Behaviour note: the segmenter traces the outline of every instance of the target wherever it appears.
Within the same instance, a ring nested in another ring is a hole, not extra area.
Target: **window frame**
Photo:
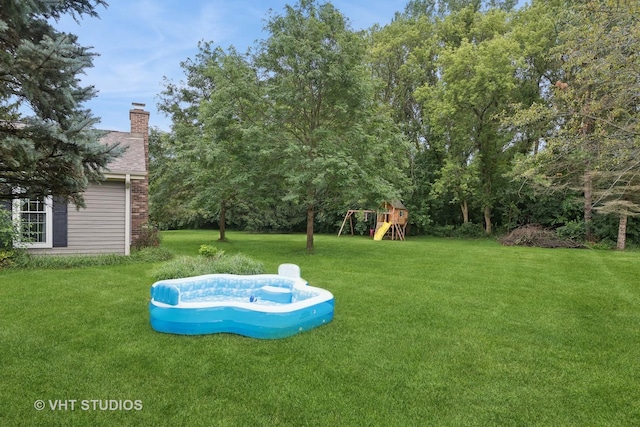
[[[45,242],[26,242],[21,240],[22,236],[22,230],[20,233],[20,238],[16,241],[14,241],[14,246],[26,249],[46,249],[53,248],[53,198],[50,196],[45,196],[43,200],[45,207],[43,212],[45,216]],[[25,199],[30,200],[34,200],[36,199],[21,198],[13,200],[13,218],[14,222],[20,231],[21,230],[22,216],[23,212],[21,208],[22,204]]]

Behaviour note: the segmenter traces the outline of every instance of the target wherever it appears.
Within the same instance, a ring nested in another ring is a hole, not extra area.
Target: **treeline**
[[[190,227],[214,224],[223,239],[226,227],[266,231],[307,231],[307,249],[312,250],[314,232],[335,232],[347,208],[376,209],[384,200],[401,199],[410,212],[410,234],[479,235],[502,233],[526,224],[539,224],[572,239],[617,243],[619,248],[640,243],[640,224],[630,219],[640,214],[639,148],[640,10],[636,3],[610,0],[539,0],[515,10],[515,1],[448,0],[412,0],[388,25],[358,32],[351,30],[347,19],[330,3],[303,0],[266,20],[269,37],[243,54],[208,43],[201,44],[198,56],[183,62],[185,81],[166,81],[159,108],[172,118],[172,132],[151,132],[151,218],[164,227]]]

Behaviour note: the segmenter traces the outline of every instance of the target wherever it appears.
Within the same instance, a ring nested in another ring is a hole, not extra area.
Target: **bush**
[[[246,255],[241,254],[237,254],[230,257],[225,257],[219,260],[216,266],[216,273],[243,274],[251,275],[252,274],[263,274],[265,271],[263,264],[254,260]]]
[[[558,236],[555,231],[544,228],[538,225],[528,225],[518,228],[498,240],[505,246],[523,246],[549,248],[584,248],[585,246],[570,239],[563,238]]]
[[[133,244],[134,249],[140,249],[152,247],[158,247],[161,241],[159,228],[150,224],[145,224],[141,227],[140,234],[137,238]]]
[[[584,221],[569,221],[564,225],[556,229],[556,232],[559,237],[576,241],[584,241],[585,237],[585,226]]]
[[[14,255],[13,251],[0,249],[0,270],[11,266],[14,264]]]
[[[486,234],[482,225],[470,222],[466,222],[458,226],[450,225],[441,225],[443,226],[434,225],[426,230],[428,234],[437,237],[467,238],[479,238],[486,237]]]
[[[11,210],[4,209],[0,203],[0,269],[12,267],[20,263],[22,259],[26,256],[25,250],[14,246],[14,242],[20,239],[21,235],[13,220]]]
[[[454,232],[455,228],[453,225],[444,225],[440,226],[438,225],[434,225],[426,230],[427,233],[435,237],[453,237]]]
[[[224,256],[225,251],[217,248],[213,246],[203,244],[203,245],[200,246],[199,251],[199,255],[200,255],[207,258],[220,258]]]
[[[485,231],[482,225],[478,224],[475,224],[471,222],[467,222],[454,229],[453,233],[453,237],[462,238],[479,238],[486,237]]]
[[[14,247],[13,243],[20,238],[20,232],[13,221],[12,212],[9,204],[9,210],[5,209],[1,203],[0,206],[0,249],[4,249],[8,252],[12,250]]]
[[[184,256],[178,257],[162,265],[151,273],[152,277],[156,280],[162,280],[196,276],[200,275],[225,273],[232,274],[260,274],[264,273],[264,265],[242,254],[237,254],[232,256],[209,257],[201,256],[196,257]]]

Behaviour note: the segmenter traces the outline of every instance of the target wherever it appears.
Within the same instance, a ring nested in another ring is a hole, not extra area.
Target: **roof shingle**
[[[146,166],[144,144],[144,140],[142,136],[138,136],[128,132],[110,131],[100,139],[102,143],[111,145],[117,143],[126,149],[121,156],[111,161],[108,165],[108,172],[115,173],[147,173]]]

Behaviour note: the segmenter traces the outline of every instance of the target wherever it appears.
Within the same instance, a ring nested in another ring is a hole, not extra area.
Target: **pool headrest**
[[[155,301],[171,305],[177,305],[179,302],[179,297],[180,293],[177,287],[165,283],[159,282],[151,286],[151,298]]]
[[[297,279],[302,277],[301,276],[301,271],[299,266],[295,264],[294,264],[284,263],[286,264],[281,264],[278,268],[278,275]]]

